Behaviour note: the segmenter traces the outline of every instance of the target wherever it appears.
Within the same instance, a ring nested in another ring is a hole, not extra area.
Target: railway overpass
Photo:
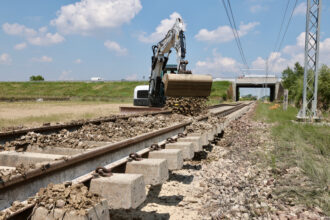
[[[270,101],[272,101],[280,99],[283,95],[283,88],[280,81],[279,81],[277,77],[273,76],[264,76],[253,75],[249,76],[245,76],[236,78],[236,80],[232,82],[233,88],[233,100],[238,101],[240,96],[239,95],[239,89],[242,88],[269,88],[270,90]]]

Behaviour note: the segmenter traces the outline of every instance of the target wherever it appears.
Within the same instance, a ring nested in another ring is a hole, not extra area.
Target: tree
[[[289,67],[282,72],[282,81],[283,87],[289,90],[289,101],[294,102],[297,107],[300,107],[302,103],[303,93],[303,84],[304,68],[297,62],[295,65],[293,70]],[[330,95],[330,68],[323,64],[319,71],[318,94],[318,103],[319,107],[325,110],[329,109]],[[312,74],[311,72],[308,74]]]
[[[297,62],[295,65],[293,70],[289,67],[282,72],[282,83],[284,88],[289,90],[289,100],[296,102],[297,101],[296,98],[297,96],[300,92],[300,84],[297,82],[302,79],[304,74],[304,68]]]
[[[325,65],[323,65],[320,70],[319,74],[318,93],[318,103],[320,107],[326,110],[329,109],[330,101],[330,68]]]
[[[35,75],[37,76],[33,75],[30,77],[30,81],[44,81],[44,78],[40,75]]]

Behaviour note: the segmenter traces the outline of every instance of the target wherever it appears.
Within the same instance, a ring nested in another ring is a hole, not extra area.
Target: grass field
[[[132,102],[134,88],[138,85],[148,84],[147,82],[139,81],[126,81],[124,82],[0,82],[0,98],[12,98],[16,99],[25,98],[69,98],[75,100],[94,100],[118,102]],[[223,96],[226,92],[230,84],[229,82],[214,82],[212,88],[211,99],[215,99]]]
[[[255,118],[259,120],[271,123],[271,135],[275,145],[274,149],[269,156],[269,161],[272,167],[283,170],[294,167],[298,167],[302,170],[304,175],[308,178],[308,181],[301,181],[300,176],[295,182],[295,177],[285,180],[289,187],[279,188],[279,194],[296,197],[301,202],[308,205],[321,207],[326,214],[330,216],[330,143],[330,126],[295,123],[294,121],[298,111],[295,107],[289,107],[287,111],[282,110],[282,106],[276,109],[269,109],[273,104],[264,104],[260,103],[257,108]],[[281,185],[280,180],[278,185]]]

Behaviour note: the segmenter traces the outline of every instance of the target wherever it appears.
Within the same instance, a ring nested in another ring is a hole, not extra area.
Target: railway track
[[[126,163],[131,159],[127,156],[131,153],[137,152],[139,156],[146,158],[151,150],[149,147],[156,143],[163,149],[170,140],[174,141],[178,138],[178,134],[182,134],[188,126],[192,124],[192,121],[185,121],[175,124],[114,143],[100,143],[99,147],[74,154],[69,155],[65,154],[53,160],[44,162],[42,166],[29,170],[22,175],[18,175],[0,183],[0,210],[8,211],[13,201],[24,201],[25,207],[11,213],[9,219],[26,219],[32,212],[34,204],[28,204],[27,199],[35,194],[41,188],[46,187],[48,183],[62,183],[68,181],[75,183],[83,183],[88,186],[93,177],[93,173],[96,167],[104,167],[118,173],[124,172]],[[102,123],[118,120],[118,116],[116,119],[112,118],[106,118],[81,122],[76,124],[72,124],[57,126],[49,126],[40,128],[28,129],[4,133],[0,137],[5,137],[11,139],[27,134],[27,132],[42,132],[47,133],[52,132],[56,132],[61,129],[77,129],[87,124],[94,124],[98,125]],[[229,121],[235,119],[235,114],[241,114],[250,103],[245,104],[231,105],[219,105],[208,108],[211,115],[219,117],[227,117],[225,121],[217,123],[217,131],[211,131],[212,135],[219,133],[221,129],[229,123]],[[169,111],[163,111],[159,112],[142,113],[126,116],[120,116],[119,119],[128,119],[134,117],[161,115],[170,115]],[[209,119],[209,116],[204,115],[195,119],[195,121],[204,121]],[[54,159],[54,154],[37,153],[37,156],[51,155]],[[25,154],[28,152],[18,152],[18,154]]]

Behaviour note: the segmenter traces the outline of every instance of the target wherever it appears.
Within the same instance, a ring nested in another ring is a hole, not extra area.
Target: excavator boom
[[[165,103],[166,97],[206,97],[210,95],[212,83],[212,77],[207,75],[197,75],[191,74],[191,72],[186,70],[186,66],[189,62],[185,60],[186,50],[183,20],[181,18],[177,18],[175,23],[171,29],[169,30],[164,39],[152,47],[153,54],[152,59],[151,74],[149,84],[149,90],[148,95],[149,105],[155,107],[162,107]],[[176,49],[177,59],[177,69],[176,67],[177,74],[170,73],[166,73],[165,68],[172,48]]]

